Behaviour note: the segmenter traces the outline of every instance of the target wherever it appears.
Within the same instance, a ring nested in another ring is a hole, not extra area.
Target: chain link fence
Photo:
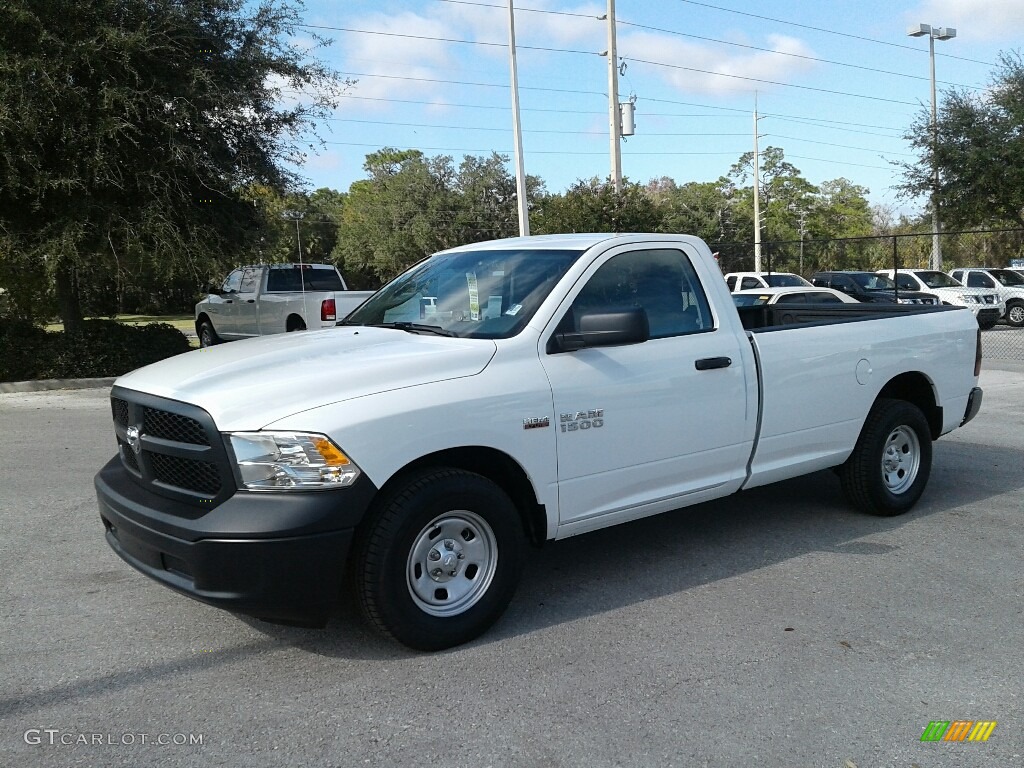
[[[830,239],[811,239],[761,242],[761,271],[791,272],[809,279],[817,272],[842,270],[875,271],[894,269],[930,269],[933,235],[926,233]],[[945,232],[940,235],[943,271],[947,273],[957,268],[1024,266],[1024,229],[995,229],[969,232]],[[983,332],[983,353],[986,358],[1024,361],[1024,328],[1012,328],[1001,319],[995,327]],[[754,247],[751,242],[708,243],[717,258],[723,273],[755,271]]]

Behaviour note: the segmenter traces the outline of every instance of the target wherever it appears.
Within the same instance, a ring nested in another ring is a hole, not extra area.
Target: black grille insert
[[[168,485],[188,489],[188,490],[213,496],[218,494],[221,489],[220,476],[217,467],[214,463],[146,451],[146,457],[157,481]]]
[[[111,398],[111,405],[113,418],[116,423],[123,426],[130,425],[129,406],[126,401],[119,398]]]
[[[146,407],[144,411],[144,421],[143,432],[157,437],[178,442],[196,445],[210,445],[204,429],[196,420],[189,417],[163,410]]]
[[[118,443],[122,458],[123,461],[128,468],[138,473],[141,471],[135,454],[131,447],[123,441],[118,438]]]

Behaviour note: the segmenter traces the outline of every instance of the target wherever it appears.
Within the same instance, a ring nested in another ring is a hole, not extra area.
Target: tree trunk
[[[83,319],[75,264],[62,256],[58,262],[56,270],[56,289],[59,312],[63,322],[65,332],[73,334],[81,332]]]

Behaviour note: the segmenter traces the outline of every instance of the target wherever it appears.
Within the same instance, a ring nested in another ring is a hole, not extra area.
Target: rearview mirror
[[[641,343],[649,339],[649,325],[646,312],[641,308],[630,308],[611,312],[586,313],[579,317],[579,331],[575,332],[556,333],[552,338],[549,352],[568,352],[590,347],[614,346]]]

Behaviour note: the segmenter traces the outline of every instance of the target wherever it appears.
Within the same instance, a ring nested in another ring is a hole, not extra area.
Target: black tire
[[[840,468],[840,477],[843,490],[849,502],[861,511],[878,516],[895,516],[908,511],[918,501],[927,483],[932,463],[932,441],[930,428],[924,415],[916,406],[903,400],[878,399],[869,413],[852,454]]]
[[[369,623],[384,635],[416,650],[435,651],[465,643],[481,635],[501,616],[511,600],[522,571],[525,537],[521,518],[509,497],[495,484],[480,475],[456,469],[431,469],[410,475],[375,506],[357,538],[353,560],[355,588],[360,606]]]
[[[306,331],[306,326],[301,317],[293,316],[288,318],[286,330],[287,332],[302,331]]]
[[[1024,327],[1024,303],[1018,302],[1013,302],[1008,305],[1005,317],[1007,324],[1016,328]]]
[[[216,333],[212,325],[209,321],[203,321],[200,325],[198,330],[199,346],[202,348],[207,348],[222,342]]]
[[[985,321],[978,321],[979,328],[982,330],[988,330],[992,328],[997,324],[998,318],[994,319]]]

